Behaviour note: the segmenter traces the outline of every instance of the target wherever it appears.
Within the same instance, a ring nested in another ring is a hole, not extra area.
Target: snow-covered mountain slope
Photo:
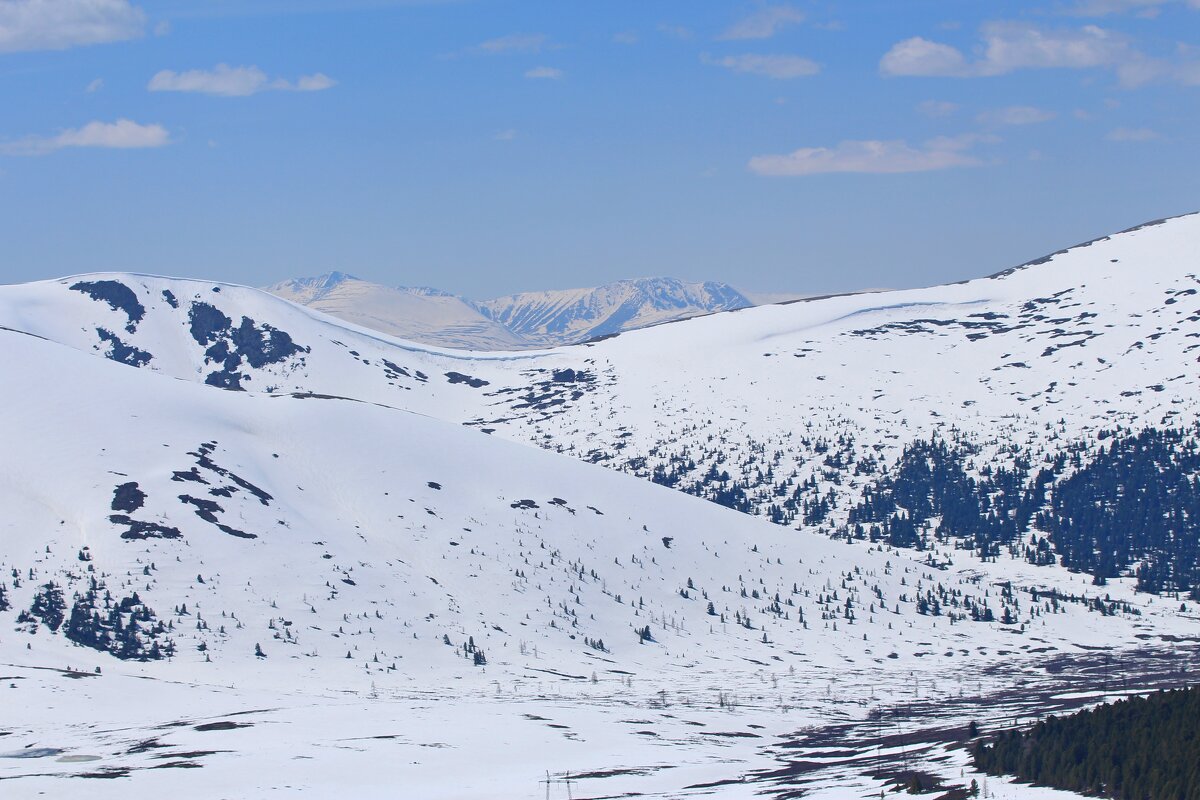
[[[935,434],[948,440],[965,439],[982,449],[981,464],[1013,447],[1047,452],[1121,426],[1190,426],[1198,419],[1197,362],[1200,348],[1200,216],[1193,215],[1146,226],[1068,250],[993,277],[925,289],[826,298],[695,319],[627,334],[586,347],[562,350],[542,359],[552,369],[588,370],[596,379],[579,398],[544,408],[485,410],[479,422],[506,434],[713,497],[722,497],[764,515],[779,506],[789,522],[800,523],[803,503],[832,494],[835,507],[824,527],[839,525],[862,488],[908,444]]]
[[[840,296],[703,317],[628,333],[584,346],[525,353],[466,353],[414,345],[352,326],[241,287],[139,276],[97,275],[1,289],[0,324],[182,378],[250,390],[338,395],[410,409],[612,466],[794,525],[804,522],[831,530],[843,524],[862,491],[911,443],[934,434],[981,449],[981,464],[1023,446],[1031,456],[1088,441],[1121,424],[1128,427],[1190,425],[1197,419],[1196,362],[1200,331],[1200,216],[1191,215],[1141,227],[987,278],[925,289]],[[804,510],[813,503],[832,506],[819,520]]]
[[[0,289],[0,324],[188,380],[255,391],[316,392],[403,407],[641,474],[706,495],[714,470],[738,483],[748,509],[761,512],[791,500],[788,516],[813,493],[812,480],[837,497],[841,515],[870,474],[860,462],[892,463],[906,444],[933,434],[968,438],[994,455],[1007,443],[1043,446],[1087,439],[1116,426],[1189,424],[1197,418],[1196,361],[1200,345],[1200,215],[1149,225],[1066,251],[997,276],[926,289],[834,297],[713,315],[624,334],[585,346],[526,353],[465,353],[414,345],[343,323],[246,288],[143,276],[95,275]]]
[[[622,281],[594,288],[530,292],[476,303],[435,289],[403,287],[391,288],[335,272],[317,277],[290,280],[265,288],[272,294],[324,312],[354,324],[427,345],[486,351],[537,348],[576,343],[621,332],[698,315],[748,307],[754,304],[730,286],[717,282],[688,283],[668,278],[648,278]]]
[[[235,392],[119,363],[6,326],[0,333],[5,457],[0,464],[0,584],[0,654],[13,712],[1,722],[0,777],[21,796],[64,790],[70,776],[128,778],[96,789],[100,797],[165,789],[199,798],[237,785],[263,795],[307,788],[386,797],[399,779],[430,797],[540,796],[539,776],[549,767],[610,778],[604,787],[679,797],[683,789],[771,763],[760,740],[823,717],[842,692],[885,697],[909,690],[908,671],[937,666],[980,688],[1024,668],[1036,680],[1047,657],[1082,657],[1092,648],[1132,647],[1146,637],[1186,635],[1191,619],[1115,585],[1103,603],[1084,576],[1012,562],[984,566],[946,551],[929,554],[941,569],[887,547],[852,547],[809,532],[798,533],[611,471],[396,408],[306,393]],[[279,329],[253,321],[230,335],[247,361],[265,339],[271,356],[288,351]],[[958,609],[991,609],[993,622],[969,623],[918,613],[918,597],[938,592]],[[429,746],[450,747],[465,761],[497,764],[487,775],[447,781],[445,761],[421,754]],[[142,316],[117,303],[141,347],[162,308],[145,306]],[[324,355],[298,309],[288,339],[314,342],[283,361]],[[274,758],[282,743],[290,761],[266,785],[244,765]],[[158,360],[185,358],[162,326]],[[197,766],[184,782],[155,770],[184,762]],[[505,728],[555,719],[514,740]],[[126,277],[147,301],[155,281]],[[290,380],[315,366],[296,362],[280,373]],[[428,742],[412,723],[418,718],[440,738]],[[196,301],[176,282],[178,305]],[[152,706],[132,703],[130,693],[155,698]]]
[[[753,304],[730,285],[717,282],[689,283],[669,278],[645,278],[621,281],[595,288],[522,293],[477,303],[483,312],[521,336],[544,345],[570,344],[694,316],[749,307]]]
[[[255,643],[281,663],[320,657],[340,668],[381,672],[411,655],[425,668],[472,674],[442,639],[473,636],[492,664],[522,664],[521,642],[553,668],[578,672],[604,663],[654,669],[713,661],[735,665],[745,654],[763,653],[764,637],[833,667],[844,645],[857,655],[861,645],[816,622],[834,599],[817,599],[824,590],[866,581],[870,589],[843,589],[835,617],[863,622],[860,605],[891,609],[910,583],[945,582],[999,611],[1005,600],[985,600],[974,570],[938,575],[898,553],[848,548],[818,535],[794,532],[652,484],[410,412],[334,397],[225,392],[115,365],[30,336],[5,331],[1,362],[6,379],[3,563],[11,612],[28,609],[48,581],[56,582],[66,600],[100,580],[116,599],[136,593],[164,621],[186,616],[190,625],[155,635],[175,643],[178,664],[255,659]],[[60,639],[45,620],[29,623],[32,640],[46,647]],[[720,616],[727,617],[721,647],[703,645]],[[642,646],[633,631],[646,624],[665,647]],[[908,620],[925,636],[939,636],[926,620]],[[911,633],[875,633],[894,647]],[[220,612],[230,621],[225,634],[213,629]],[[348,615],[366,622],[339,633]],[[1078,580],[1049,570],[1046,575],[1067,584]],[[727,625],[745,613],[753,627]],[[584,637],[606,642],[606,650],[587,646]],[[365,655],[347,660],[341,644]],[[197,609],[210,624],[193,627]],[[192,615],[171,612],[186,602]],[[1064,627],[1062,638],[1083,635]]]
[[[337,271],[319,277],[294,279],[266,287],[270,293],[364,327],[402,338],[437,346],[481,350],[507,350],[531,347],[530,343],[492,320],[463,298],[433,289],[402,287],[394,288],[365,281]]]

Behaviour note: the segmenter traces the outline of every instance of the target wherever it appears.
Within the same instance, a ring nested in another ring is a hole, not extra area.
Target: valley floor
[[[5,714],[0,726],[0,794],[7,798],[62,797],[86,790],[89,797],[262,798],[289,796],[383,798],[531,798],[691,797],[868,798],[903,790],[915,774],[939,797],[956,798],[976,779],[984,796],[1017,800],[1068,798],[1070,794],[988,778],[970,769],[966,726],[976,720],[982,734],[1129,693],[1185,684],[1200,666],[1200,651],[1194,641],[1137,650],[996,663],[952,675],[855,668],[842,672],[764,669],[738,674],[697,670],[665,681],[586,678],[529,672],[521,679],[477,677],[469,685],[332,690],[310,685],[284,691],[267,685],[221,686],[164,678],[131,664],[99,674],[28,662],[0,667]]]

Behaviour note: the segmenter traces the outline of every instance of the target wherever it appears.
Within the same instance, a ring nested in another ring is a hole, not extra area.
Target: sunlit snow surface
[[[315,796],[532,798],[572,796],[875,796],[908,769],[940,777],[946,788],[970,783],[960,728],[976,718],[985,729],[1176,679],[1200,634],[1196,615],[1117,580],[1098,590],[1087,577],[1007,558],[985,564],[958,550],[932,554],[947,570],[920,563],[928,554],[880,550],[766,522],[631,477],[681,449],[722,451],[732,473],[757,452],[775,453],[774,473],[828,479],[815,444],[841,436],[888,459],[913,438],[959,430],[989,454],[1017,443],[1082,440],[1113,424],[1189,424],[1196,419],[1196,350],[1200,345],[1200,218],[1188,217],[1112,237],[1001,277],[934,289],[835,298],[706,317],[547,353],[457,354],[394,341],[242,287],[130,275],[98,275],[0,289],[0,374],[4,375],[0,476],[0,575],[12,607],[0,613],[0,790],[6,798],[86,792],[99,796],[264,797],[311,789]],[[123,662],[16,619],[48,580],[62,586],[67,603],[95,577],[117,598],[134,593],[166,623],[174,658]],[[980,599],[995,596],[1011,580],[1029,612],[1031,587],[1128,601],[1141,615],[1100,616],[1074,603],[1008,626],[917,615],[912,593],[936,583]],[[997,797],[1067,796],[989,779]],[[144,496],[135,511],[114,510],[116,488],[133,482]],[[487,659],[477,667],[462,647],[470,638]],[[852,501],[858,480],[847,472],[839,489]],[[135,538],[147,525],[178,537]],[[635,630],[649,624],[654,641],[641,644]]]

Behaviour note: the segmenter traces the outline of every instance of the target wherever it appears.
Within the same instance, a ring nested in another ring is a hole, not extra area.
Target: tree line
[[[1051,717],[1026,730],[1011,730],[988,741],[981,740],[972,748],[976,768],[993,775],[1011,774],[1022,780],[1059,789],[1120,800],[1200,800],[1200,687],[1159,692],[1145,697],[1133,697],[1063,717]]]

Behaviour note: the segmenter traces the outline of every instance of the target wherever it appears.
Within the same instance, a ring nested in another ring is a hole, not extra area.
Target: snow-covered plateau
[[[1181,683],[1199,665],[1200,615],[1154,544],[1094,556],[1068,551],[1056,491],[1102,456],[1097,446],[1146,428],[1195,429],[1200,318],[1200,215],[1145,225],[988,278],[924,289],[830,297],[693,318],[575,346],[533,351],[459,352],[400,340],[247,287],[114,272],[0,288],[0,372],[4,377],[0,473],[0,793],[5,797],[280,797],[295,794],[381,798],[870,797],[907,785],[913,774],[947,798],[976,780],[990,797],[1057,798],[1071,795],[975,774],[966,747],[971,720],[986,732],[1128,692]],[[987,512],[988,531],[965,531],[948,499],[923,513],[904,493],[914,452],[923,465],[938,461]]]

